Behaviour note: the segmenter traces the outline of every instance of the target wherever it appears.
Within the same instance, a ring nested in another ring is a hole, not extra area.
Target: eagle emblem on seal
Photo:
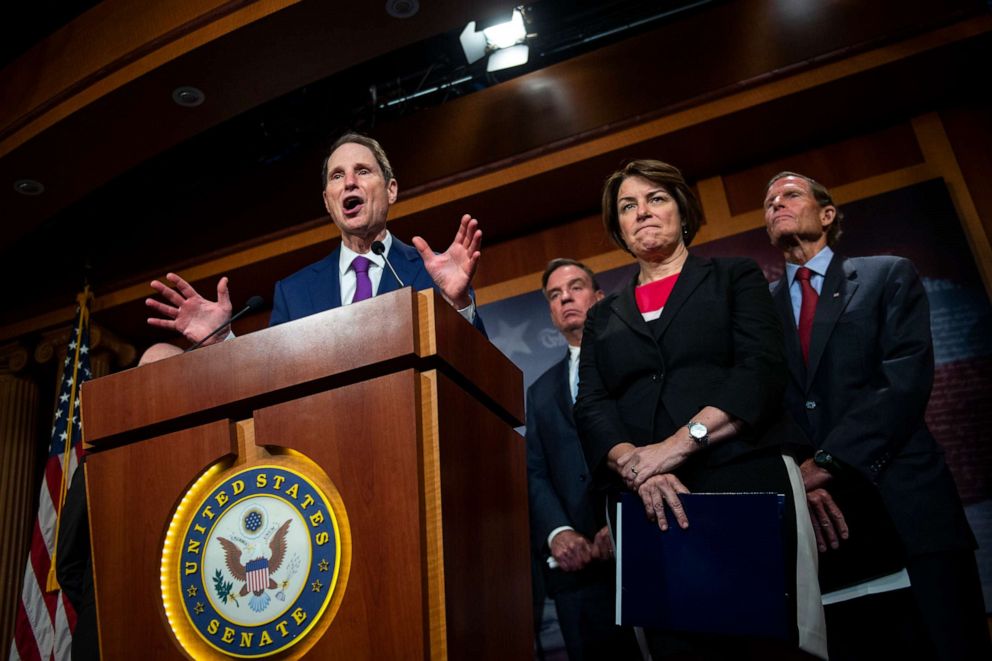
[[[239,592],[241,598],[251,594],[248,602],[251,609],[256,612],[261,612],[267,608],[271,600],[266,591],[280,587],[271,576],[279,570],[285,558],[287,547],[286,536],[291,520],[286,520],[270,537],[267,548],[250,541],[243,547],[232,541],[223,537],[217,538],[224,550],[226,567],[234,579],[244,583]]]

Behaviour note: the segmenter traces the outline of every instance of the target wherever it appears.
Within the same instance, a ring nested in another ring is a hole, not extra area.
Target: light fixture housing
[[[480,31],[476,30],[477,25],[476,21],[469,22],[460,35],[460,41],[468,63],[473,64],[489,54],[494,54],[521,44],[528,38],[521,10],[518,8],[513,10],[509,21],[487,27]],[[508,64],[487,69],[491,71],[514,66]],[[503,56],[499,59],[509,57],[508,61],[520,58],[519,52],[514,56]],[[527,61],[526,55],[521,63],[523,63]]]
[[[513,67],[522,65],[527,63],[529,56],[529,47],[525,44],[519,44],[503,49],[497,50],[490,54],[487,64],[487,72],[493,72]]]
[[[526,35],[526,30],[524,25],[522,13],[519,9],[514,9],[510,21],[483,29],[483,32],[488,43],[493,49],[506,49],[519,43],[525,39]]]
[[[178,105],[191,108],[201,105],[205,100],[205,94],[198,88],[190,86],[181,86],[172,91],[172,100]]]
[[[476,32],[476,21],[470,21],[460,35],[460,41],[468,64],[472,64],[484,57],[487,51],[487,41],[484,33],[480,31]]]
[[[402,19],[410,18],[418,13],[420,7],[419,0],[386,0],[385,9],[388,15],[395,18]]]
[[[42,194],[45,190],[44,185],[39,181],[32,179],[19,179],[14,182],[13,189],[21,195],[30,196],[37,196]]]

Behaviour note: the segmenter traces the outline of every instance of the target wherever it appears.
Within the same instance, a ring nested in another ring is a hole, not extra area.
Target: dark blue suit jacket
[[[592,541],[600,527],[596,520],[603,518],[594,509],[600,501],[591,490],[591,480],[573,418],[568,375],[568,352],[563,359],[551,367],[527,389],[526,425],[528,484],[532,543],[542,562],[551,554],[546,539],[553,529],[568,525]],[[612,568],[612,564],[595,562],[590,565],[597,577],[581,575],[589,572],[548,572],[548,592],[553,594],[573,584],[598,578],[599,570]]]
[[[270,319],[270,326],[276,325],[342,306],[338,267],[341,249],[339,245],[329,256],[277,282],[275,288],[273,307]],[[403,283],[417,291],[435,286],[419,254],[415,248],[400,241],[394,236],[387,257]],[[388,267],[383,272],[377,294],[387,293],[400,288],[399,284]],[[485,335],[485,330],[481,317],[477,312],[473,324]]]
[[[788,287],[784,279],[774,287],[773,297],[785,334],[785,350],[790,376],[785,395],[786,407],[816,448],[825,449],[853,471],[836,485],[853,480],[875,487],[909,555],[972,547],[975,543],[941,450],[923,420],[934,377],[934,364],[927,296],[913,264],[904,258],[887,256],[847,258],[835,254],[828,268],[814,317],[807,368],[802,358]]]

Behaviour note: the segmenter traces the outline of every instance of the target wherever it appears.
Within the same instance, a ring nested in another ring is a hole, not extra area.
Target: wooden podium
[[[93,563],[103,659],[224,657],[211,643],[190,650],[173,635],[173,624],[197,615],[178,615],[163,596],[173,565],[162,561],[171,521],[191,487],[216,473],[266,461],[309,461],[323,471],[339,497],[340,551],[336,601],[300,642],[279,652],[275,658],[360,659],[521,659],[533,657],[524,440],[512,429],[523,421],[522,373],[438,296],[409,288],[86,383],[83,398],[83,419],[91,453],[86,462]]]

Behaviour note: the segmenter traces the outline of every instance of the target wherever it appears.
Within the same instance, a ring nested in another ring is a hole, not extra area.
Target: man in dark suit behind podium
[[[598,526],[590,489],[591,483],[572,415],[572,408],[577,387],[578,356],[587,309],[604,296],[591,270],[575,260],[557,259],[550,262],[542,276],[542,288],[548,301],[553,323],[565,338],[569,347],[566,355],[533,383],[527,391],[526,428],[527,460],[532,545],[544,564],[545,584],[556,605],[559,623],[570,659],[641,659],[632,631],[614,625],[614,573],[613,552],[607,528]]]
[[[397,200],[398,186],[386,153],[375,139],[355,133],[346,133],[332,145],[325,160],[322,174],[324,206],[341,234],[341,245],[327,257],[276,283],[270,325],[276,325],[401,288],[397,278],[417,290],[433,287],[464,317],[484,333],[484,327],[478,314],[470,284],[480,257],[481,234],[477,220],[465,213],[454,240],[445,253],[435,254],[421,237],[413,237],[413,246],[406,245],[390,234],[386,227],[388,208]],[[147,299],[146,304],[162,316],[147,319],[151,325],[181,332],[190,342],[197,342],[230,319],[232,309],[226,276],[217,284],[217,302],[205,299],[181,277],[172,273],[166,276],[176,289],[154,280],[151,285],[165,300]],[[205,345],[224,340],[225,333],[217,333]],[[382,242],[384,249],[380,255],[372,251],[375,242]]]
[[[942,452],[925,425],[924,416],[932,385],[934,364],[928,300],[912,262],[889,256],[848,258],[832,253],[840,234],[841,215],[826,188],[806,176],[783,171],[768,182],[764,203],[766,227],[772,242],[786,257],[786,275],[773,288],[773,297],[785,330],[786,354],[791,376],[786,392],[786,406],[812,442],[814,453],[800,464],[821,555],[820,577],[826,609],[830,659],[914,658],[992,659],[974,552],[975,542]],[[880,548],[890,557],[878,559]]]

